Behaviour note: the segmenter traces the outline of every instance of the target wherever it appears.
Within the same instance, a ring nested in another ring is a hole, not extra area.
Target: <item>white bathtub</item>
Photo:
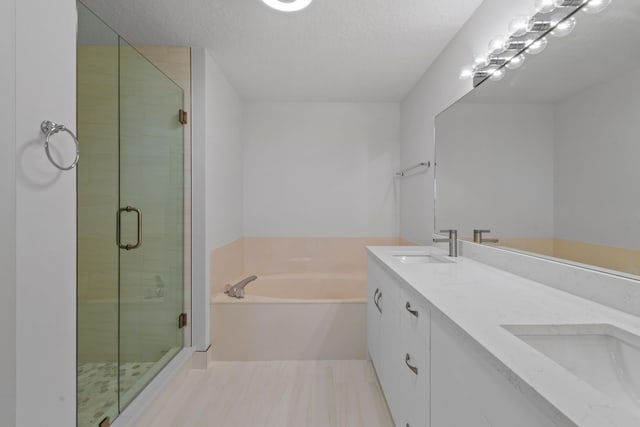
[[[350,275],[306,274],[279,274],[259,277],[247,286],[244,299],[234,299],[222,293],[211,296],[211,328],[214,360],[338,360],[366,358],[366,278]]]

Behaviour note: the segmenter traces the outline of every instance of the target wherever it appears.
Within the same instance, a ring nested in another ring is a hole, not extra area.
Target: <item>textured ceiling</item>
[[[244,99],[278,101],[401,101],[428,67],[482,0],[314,0],[307,9],[296,13],[282,13],[271,9],[258,0],[84,0],[82,1],[133,44],[146,45],[176,45],[199,46],[208,48],[233,85]]]

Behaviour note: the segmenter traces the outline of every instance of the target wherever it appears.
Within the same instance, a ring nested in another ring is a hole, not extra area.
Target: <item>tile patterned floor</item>
[[[263,362],[214,362],[207,370],[193,370],[154,404],[138,422],[135,427],[358,427],[393,427],[392,421],[371,364],[365,360],[348,360],[344,361],[285,361]]]

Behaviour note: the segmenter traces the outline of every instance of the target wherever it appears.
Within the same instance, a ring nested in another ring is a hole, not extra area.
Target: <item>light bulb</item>
[[[487,57],[485,56],[476,56],[474,59],[474,65],[477,67],[481,67],[486,65],[487,63]]]
[[[459,76],[459,79],[462,80],[466,80],[472,77],[474,73],[473,74],[473,70],[469,68],[466,68],[462,70]]]
[[[525,57],[521,54],[514,57],[508,62],[507,61],[506,67],[511,70],[514,70],[520,68],[524,63]]]
[[[587,4],[584,6],[582,10],[583,10],[587,13],[595,14],[600,12],[604,10],[611,2],[611,0],[589,0]]]
[[[491,72],[490,79],[493,81],[499,81],[503,79],[506,73],[505,72],[504,68],[500,68],[502,69],[493,70],[495,71]]]
[[[590,0],[555,0],[555,3],[556,7],[577,7],[589,1]]]
[[[565,19],[563,14],[555,14],[551,19],[552,26],[554,26],[554,28],[551,32],[552,35],[558,37],[563,37],[569,35],[574,29],[576,25],[576,19],[572,16],[566,19]]]
[[[526,51],[528,53],[534,55],[541,53],[546,47],[547,45],[547,39],[544,37],[541,38],[530,42]]]
[[[525,16],[521,16],[514,18],[511,22],[509,26],[509,30],[512,35],[518,37],[526,34],[528,26],[529,21],[529,17]]]
[[[536,10],[540,13],[549,13],[555,10],[556,3],[555,0],[536,0]]]
[[[295,0],[291,1],[275,0],[261,0],[266,4],[271,7],[277,10],[285,12],[294,12],[299,11],[309,6],[312,0]]]
[[[504,51],[505,50],[506,42],[507,42],[505,37],[499,36],[497,36],[489,42],[489,49],[490,53],[499,53]]]
[[[508,39],[505,45],[505,50],[515,50],[520,51],[526,48],[528,42],[526,40],[516,39],[516,40],[509,38],[511,39]]]

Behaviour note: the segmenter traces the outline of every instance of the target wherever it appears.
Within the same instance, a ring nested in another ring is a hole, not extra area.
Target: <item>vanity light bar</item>
[[[556,0],[555,3],[556,7],[577,7],[582,5],[588,2],[589,1],[581,0]]]
[[[494,67],[500,67],[504,65],[512,59],[510,57],[494,56],[493,55],[488,58],[487,63],[489,66]]]
[[[538,20],[532,19],[529,23],[528,28],[528,32],[548,32],[546,31],[552,30],[551,29],[553,25],[551,21],[549,20]]]
[[[461,79],[473,78],[474,88],[488,78],[499,81],[505,74],[505,68],[516,69],[523,63],[524,58],[523,53],[536,54],[542,52],[547,44],[546,36],[550,34],[559,37],[567,36],[573,29],[576,21],[574,15],[581,10],[591,13],[597,13],[603,10],[610,4],[612,0],[536,0],[536,12],[530,17],[515,18],[509,26],[510,34],[507,38],[498,37],[489,43],[490,53],[484,57],[476,57],[474,67],[465,68],[460,75]]]
[[[516,39],[511,39],[511,38],[506,41],[504,48],[506,50],[513,50],[520,51],[525,50],[528,44],[528,40]]]

